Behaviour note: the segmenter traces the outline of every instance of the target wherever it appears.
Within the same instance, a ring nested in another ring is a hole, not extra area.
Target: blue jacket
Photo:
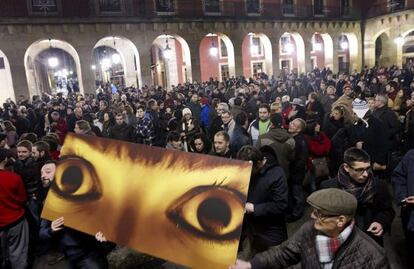
[[[397,204],[400,204],[402,200],[410,196],[414,196],[414,150],[408,151],[392,173],[391,180],[394,186],[394,199]],[[410,231],[414,231],[414,209],[407,207],[402,207],[402,217],[404,217],[403,225],[407,224],[404,228]]]

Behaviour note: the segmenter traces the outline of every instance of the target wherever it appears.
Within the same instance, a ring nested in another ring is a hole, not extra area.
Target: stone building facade
[[[36,67],[41,53],[50,49],[62,50],[72,57],[75,67],[70,71],[76,74],[81,92],[86,93],[94,92],[96,88],[97,73],[94,52],[98,47],[109,47],[120,53],[124,85],[161,85],[167,87],[189,81],[201,81],[213,77],[221,79],[227,76],[243,75],[251,76],[258,72],[265,72],[269,75],[277,75],[282,68],[295,69],[302,73],[316,67],[328,66],[333,72],[359,70],[364,66],[397,64],[401,66],[411,57],[410,51],[411,33],[414,29],[414,1],[381,1],[275,0],[219,0],[215,1],[199,0],[120,0],[116,1],[92,0],[5,0],[0,2],[0,60],[0,81],[3,87],[0,93],[0,102],[10,97],[39,95],[43,90],[41,86],[50,82],[50,76],[41,78],[41,74],[49,71]],[[167,59],[163,53],[167,47],[172,49],[172,57]],[[217,48],[218,52],[212,54],[212,48]],[[402,38],[400,42],[393,42],[398,38]],[[379,40],[382,50],[378,50]]]

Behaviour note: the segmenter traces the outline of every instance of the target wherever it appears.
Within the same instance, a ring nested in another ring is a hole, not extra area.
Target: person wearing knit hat
[[[184,117],[187,113],[188,114],[192,115],[192,113],[190,109],[189,108],[185,108],[182,110],[182,114]]]
[[[359,119],[364,119],[364,118],[366,114],[369,110],[369,108],[367,102],[358,98],[357,98],[352,102],[353,112],[356,114]]]
[[[301,267],[305,269],[324,268],[345,268],[352,264],[352,268],[387,269],[391,268],[384,249],[378,245],[370,238],[363,233],[355,224],[354,216],[357,209],[357,199],[351,194],[345,191],[333,188],[328,189],[320,190],[313,193],[308,197],[307,201],[313,208],[311,215],[312,220],[304,223],[292,237],[280,245],[272,248],[266,251],[255,255],[250,262],[239,260],[229,269],[286,268],[301,263]]]

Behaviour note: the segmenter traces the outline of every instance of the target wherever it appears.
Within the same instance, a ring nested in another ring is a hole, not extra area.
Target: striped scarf
[[[374,188],[374,176],[371,170],[368,175],[368,178],[365,184],[361,185],[357,184],[351,179],[349,175],[345,170],[343,164],[339,169],[337,178],[341,188],[351,194],[357,199],[359,203],[367,204],[368,203],[373,203],[374,193],[375,195]]]

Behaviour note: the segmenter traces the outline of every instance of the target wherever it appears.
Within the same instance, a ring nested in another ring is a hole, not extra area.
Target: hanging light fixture
[[[119,64],[121,62],[121,58],[119,54],[116,52],[111,56],[111,58],[113,63],[115,64]],[[116,43],[115,36],[113,36],[113,40],[114,46],[115,51],[117,51],[116,48]]]
[[[112,62],[115,64],[119,64],[121,60],[121,58],[119,54],[118,53],[114,53],[111,58],[112,58]]]
[[[169,43],[168,36],[166,36],[166,45],[163,52],[163,55],[165,59],[171,59],[172,55],[172,50],[169,46]]]
[[[102,59],[101,63],[100,63],[103,69],[105,70],[110,68],[111,66],[111,60],[109,58],[106,58]]]
[[[347,50],[349,48],[349,44],[348,41],[344,35],[342,35],[340,39],[340,48],[343,50]]]
[[[218,49],[214,42],[213,41],[209,50],[210,55],[214,57],[217,57],[218,53]]]
[[[404,38],[400,33],[397,38],[394,40],[396,44],[397,43],[399,45],[403,45],[405,40]]]
[[[322,44],[318,42],[314,41],[313,46],[314,46],[314,50],[317,51],[321,51],[322,49]]]
[[[48,64],[51,68],[55,68],[59,65],[59,61],[57,57],[53,56],[53,53],[52,56],[48,58]],[[50,37],[49,40],[49,49],[52,49],[52,43]]]

